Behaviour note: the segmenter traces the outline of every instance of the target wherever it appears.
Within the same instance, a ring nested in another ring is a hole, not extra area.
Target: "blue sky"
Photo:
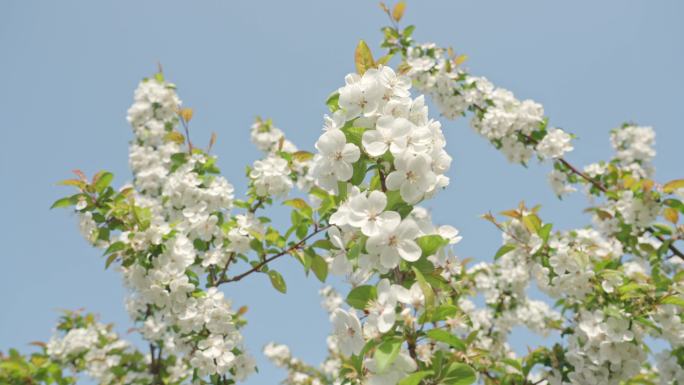
[[[256,114],[271,118],[302,148],[311,148],[322,125],[326,96],[343,83],[344,74],[353,71],[353,50],[359,38],[367,40],[376,51],[386,20],[374,1],[194,1],[12,1],[0,3],[0,110],[2,114],[0,257],[0,351],[12,346],[28,350],[29,341],[48,339],[60,308],[82,308],[98,313],[104,322],[116,322],[122,334],[130,327],[123,306],[124,292],[115,271],[105,271],[101,253],[87,246],[78,233],[74,216],[64,211],[49,211],[50,204],[69,190],[55,185],[77,167],[90,174],[102,169],[113,171],[118,184],[128,181],[127,144],[132,135],[124,117],[139,79],[154,72],[160,61],[168,78],[178,84],[182,101],[195,110],[192,135],[194,143],[207,143],[213,130],[219,135],[215,150],[222,170],[239,192],[245,190],[244,167],[260,155],[249,143],[249,127]],[[610,157],[608,130],[628,120],[657,128],[657,176],[662,182],[682,176],[681,145],[684,141],[681,124],[684,46],[683,2],[674,1],[446,1],[409,1],[404,23],[418,26],[414,35],[418,41],[432,41],[469,55],[469,70],[515,92],[519,98],[531,98],[543,103],[551,123],[577,135],[576,150],[568,158],[579,165]],[[436,222],[457,226],[465,237],[457,249],[460,256],[488,260],[500,245],[499,233],[477,216],[489,210],[498,211],[513,207],[521,200],[543,206],[541,216],[561,228],[583,226],[589,219],[580,212],[588,203],[579,195],[558,202],[546,184],[546,168],[533,164],[528,169],[512,165],[467,127],[467,123],[442,120],[453,158],[451,187],[430,202]],[[246,342],[252,353],[259,355],[261,347],[271,339],[290,344],[295,355],[315,363],[323,358],[329,325],[316,291],[322,286],[312,277],[305,279],[298,263],[290,258],[276,263],[288,282],[289,292],[283,296],[271,288],[266,277],[256,277],[224,289],[237,306],[249,304]],[[260,372],[247,383],[277,383],[284,374],[260,358]],[[523,333],[512,338],[521,351],[532,339]]]

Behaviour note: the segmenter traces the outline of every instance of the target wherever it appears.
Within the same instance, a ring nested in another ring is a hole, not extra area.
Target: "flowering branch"
[[[217,286],[224,283],[233,282],[239,281],[252,273],[260,271],[264,266],[276,259],[280,257],[288,254],[295,250],[302,248],[303,246],[309,239],[331,227],[331,225],[327,225],[317,229],[313,232],[308,235],[295,244],[285,250],[263,260],[262,262],[258,263],[252,268],[243,273],[240,274],[233,277],[220,279],[217,282]]]

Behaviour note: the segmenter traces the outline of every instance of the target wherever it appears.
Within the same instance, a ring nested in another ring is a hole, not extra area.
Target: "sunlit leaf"
[[[374,356],[377,371],[381,373],[385,371],[395,360],[398,355],[402,345],[402,341],[397,339],[389,339],[382,342],[376,349]]]
[[[287,289],[286,284],[281,274],[274,270],[269,270],[268,273],[272,286],[277,290],[282,293],[286,293]]]
[[[683,188],[684,188],[684,179],[679,179],[677,180],[673,180],[667,183],[663,186],[663,192],[667,193],[671,193],[678,189]]]
[[[346,299],[346,302],[355,309],[364,310],[369,301],[373,300],[377,298],[377,290],[375,286],[369,285],[362,285],[354,288],[350,291]]]
[[[356,70],[358,74],[362,75],[369,69],[375,67],[375,63],[370,49],[364,40],[360,40],[356,48],[355,53],[355,60]]]
[[[663,217],[670,222],[674,224],[678,223],[679,215],[678,211],[673,208],[669,207],[666,207],[663,211]]]
[[[192,120],[193,116],[194,113],[192,108],[187,108],[187,107],[181,109],[179,114],[185,122],[189,122]]]
[[[399,1],[394,7],[392,13],[392,17],[395,21],[399,22],[402,18],[404,14],[406,8],[406,4],[405,1]]]

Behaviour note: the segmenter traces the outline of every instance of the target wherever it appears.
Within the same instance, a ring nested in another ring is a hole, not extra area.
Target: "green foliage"
[[[361,285],[363,286],[358,286],[352,289],[349,293],[346,300],[347,303],[354,308],[361,310],[365,309],[369,301],[377,299],[377,290],[375,286],[369,285]]]
[[[442,237],[438,235],[427,235],[416,238],[416,242],[422,251],[422,256],[425,257],[435,254],[439,249],[448,244],[448,241]]]
[[[53,362],[45,352],[34,353],[27,357],[22,355],[14,349],[10,349],[8,356],[3,356],[0,351],[0,384],[13,385],[42,384],[70,385],[77,383],[75,378],[64,374],[60,363]]]
[[[383,341],[376,349],[374,354],[374,358],[376,365],[377,371],[381,373],[388,369],[397,357],[401,349],[402,341],[394,338],[390,338]]]
[[[267,274],[268,274],[271,283],[273,287],[277,290],[282,293],[286,293],[287,289],[287,288],[286,284],[281,274],[274,270],[269,270]]]
[[[444,378],[441,383],[447,385],[469,385],[474,383],[477,378],[476,373],[473,368],[467,365],[462,363],[454,362],[447,367],[446,374]]]
[[[433,372],[428,370],[424,370],[426,371],[421,371],[415,372],[407,376],[398,382],[398,385],[418,385],[424,378],[433,374]]]
[[[445,330],[439,329],[431,329],[426,332],[427,336],[434,341],[439,342],[443,342],[460,351],[465,351],[466,345],[461,339]]]

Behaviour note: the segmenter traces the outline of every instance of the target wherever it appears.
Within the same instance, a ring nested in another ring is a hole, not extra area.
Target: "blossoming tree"
[[[611,131],[613,158],[580,168],[563,159],[573,148],[573,135],[551,125],[538,102],[516,99],[513,93],[471,73],[462,65],[466,57],[432,44],[419,44],[412,38],[413,26],[399,27],[405,5],[400,3],[390,9],[382,5],[392,24],[384,28],[383,55],[376,60],[363,40],[355,50],[356,69],[326,101],[331,113],[323,118],[323,130],[312,152],[297,149],[271,121],[258,119],[251,128],[251,139],[264,156],[248,168],[249,188],[243,199],[236,199],[232,185],[221,176],[210,148],[195,147],[190,139],[191,109],[182,107],[175,88],[161,73],[140,82],[127,116],[134,133],[129,149],[133,183],[114,189],[110,172],[100,172],[90,178],[80,172],[64,183],[77,191],[55,202],[53,207],[72,207],[79,217],[81,234],[95,247],[103,249],[107,265],[120,273],[130,294],[125,304],[135,328],[146,342],[144,350],[124,340],[92,315],[69,311],[60,318],[55,337],[28,356],[12,350],[0,357],[0,384],[74,384],[82,372],[101,384],[232,384],[248,377],[257,368],[239,330],[246,322],[244,308],[234,309],[220,288],[260,274],[267,275],[276,291],[286,292],[286,282],[269,262],[288,257],[324,283],[330,273],[342,277],[346,284],[343,294],[329,287],[320,291],[332,325],[327,357],[319,367],[293,358],[288,347],[271,342],[263,351],[274,364],[287,370],[286,385],[370,384],[374,385],[461,384],[684,384],[684,255],[678,247],[684,233],[679,217],[684,213],[684,180],[654,182],[654,131],[650,128],[627,123]],[[492,260],[471,265],[455,256],[452,247],[461,240],[455,227],[434,224],[423,204],[448,186],[451,160],[440,122],[431,118],[424,96],[430,97],[445,119],[469,118],[473,128],[514,163],[528,164],[534,157],[550,166],[549,182],[558,197],[581,190],[591,198],[592,223],[579,229],[558,230],[534,208],[523,204],[499,214],[482,216],[502,232],[502,245]],[[507,344],[513,328],[521,325],[542,336],[556,330],[561,336],[549,346],[539,346],[520,357]],[[271,224],[268,208],[276,203],[291,207],[291,226],[279,230]],[[528,291],[535,284],[549,300],[530,299]]]

